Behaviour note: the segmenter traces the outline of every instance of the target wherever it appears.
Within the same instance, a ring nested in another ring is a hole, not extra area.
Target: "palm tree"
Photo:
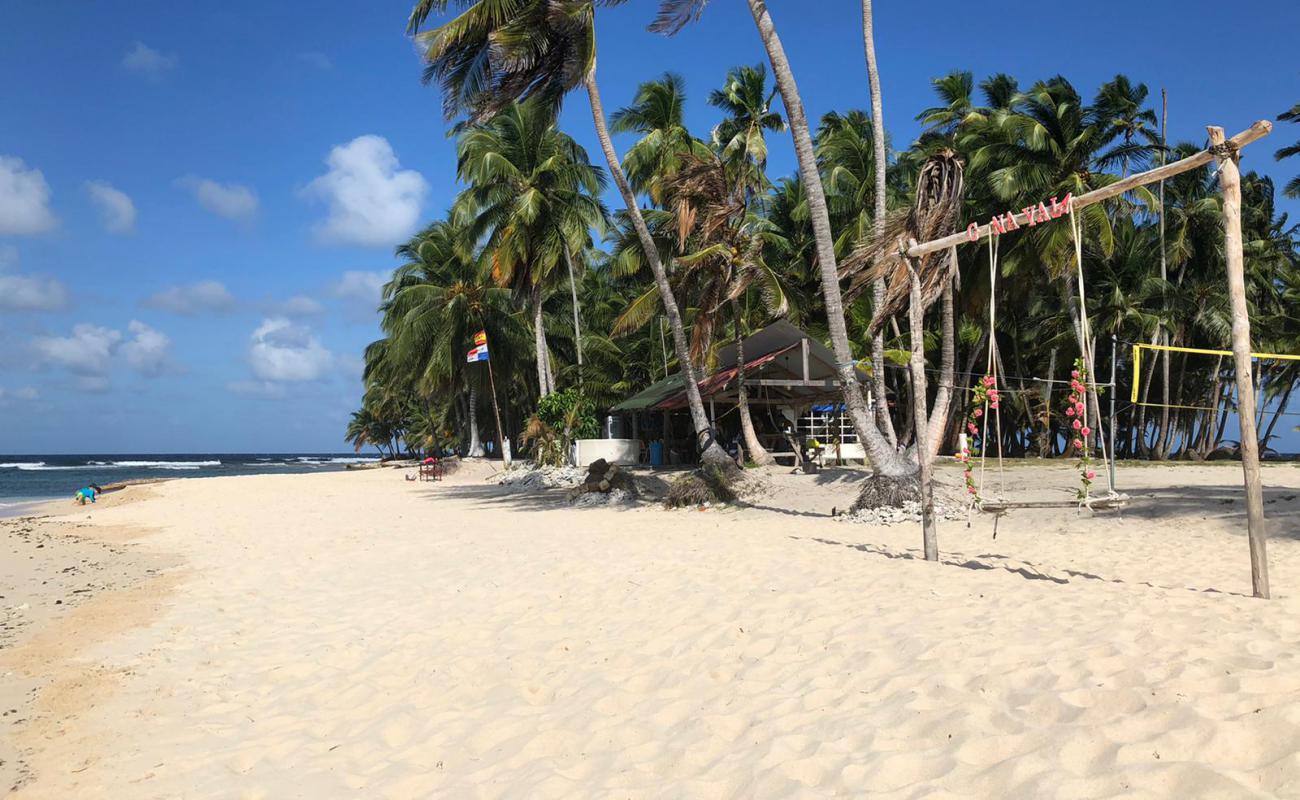
[[[855,428],[878,474],[903,476],[915,474],[915,463],[889,446],[872,419],[856,376],[856,367],[849,341],[825,194],[818,171],[811,133],[798,89],[788,60],[764,0],[746,0],[766,50],[787,115],[812,225],[831,342],[847,410]],[[651,30],[672,34],[700,16],[708,0],[663,0]]]
[[[708,104],[724,112],[723,120],[712,130],[713,145],[724,161],[754,165],[753,176],[746,179],[757,191],[765,181],[765,171],[767,160],[766,132],[784,132],[785,123],[780,114],[771,109],[776,89],[767,90],[767,69],[761,64],[737,67],[729,71],[724,87],[711,91]]]
[[[595,0],[521,0],[507,5],[495,0],[474,0],[455,18],[418,36],[425,45],[426,81],[437,81],[443,90],[444,111],[450,118],[465,112],[475,121],[487,120],[516,100],[534,98],[550,109],[558,109],[566,95],[580,84],[586,89],[599,143],[654,277],[672,333],[674,346],[681,364],[689,364],[687,340],[681,314],[649,230],[637,206],[635,193],[623,172],[608,129],[596,77]],[[680,370],[695,433],[705,462],[726,467],[732,462],[713,438],[693,369]],[[408,32],[416,33],[431,13],[445,11],[449,0],[418,0],[408,21]],[[599,0],[605,6],[621,5],[627,0]]]
[[[864,49],[868,75],[871,105],[874,174],[874,197],[873,218],[877,236],[883,232],[886,209],[886,154],[885,131],[883,120],[883,103],[874,43],[874,26],[871,0],[861,0]],[[875,396],[877,422],[891,442],[896,441],[888,409],[884,368],[884,330],[878,327],[872,339],[873,384]],[[883,301],[885,289],[883,281],[877,280],[873,286],[873,302],[878,308]]]
[[[684,123],[685,83],[680,75],[668,71],[658,80],[642,83],[638,88],[632,104],[617,110],[610,117],[610,128],[613,133],[636,133],[642,136],[627,152],[622,164],[632,188],[645,195],[656,205],[663,204],[663,182],[673,176],[680,167],[683,157],[690,154],[707,155],[707,148],[690,134]]]
[[[1158,121],[1155,111],[1145,107],[1149,88],[1143,83],[1133,84],[1128,77],[1121,74],[1100,87],[1094,104],[1099,124],[1104,128],[1104,136],[1116,141],[1109,150],[1097,156],[1097,164],[1104,168],[1121,165],[1121,177],[1127,177],[1132,166],[1142,171],[1149,163],[1151,155],[1161,150]]]
[[[1300,174],[1289,180],[1283,187],[1283,195],[1292,198],[1300,198]],[[1280,160],[1300,154],[1300,141],[1279,149],[1275,154],[1275,159]],[[1300,102],[1278,116],[1278,121],[1300,122]]]
[[[465,414],[469,429],[469,456],[483,455],[478,430],[478,394],[484,379],[477,365],[466,365],[465,354],[478,330],[487,332],[491,356],[505,375],[513,372],[514,355],[524,334],[511,306],[511,292],[491,280],[483,264],[465,247],[470,236],[454,216],[434,223],[399,248],[399,254],[408,257],[385,286],[381,308],[382,326],[388,338],[386,359],[408,378],[413,388],[423,395],[464,388],[469,396]]]
[[[605,184],[602,172],[590,164],[585,151],[572,138],[557,129],[549,112],[535,101],[512,105],[488,122],[465,129],[458,143],[458,176],[470,185],[457,199],[455,211],[466,220],[466,235],[474,242],[480,242],[491,263],[493,277],[503,286],[512,286],[517,297],[525,299],[532,312],[540,397],[556,390],[543,318],[543,300],[559,278],[561,261],[567,268],[572,299],[576,343],[581,363],[580,322],[572,253],[583,253],[591,246],[590,229],[604,229],[607,215],[597,196]]]

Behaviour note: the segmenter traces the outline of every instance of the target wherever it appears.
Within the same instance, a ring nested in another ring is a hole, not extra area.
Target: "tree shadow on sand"
[[[1166,590],[1245,597],[1250,595],[1236,592],[1227,592],[1217,589],[1155,584],[1148,581],[1132,582],[1117,578],[1110,578],[1073,569],[1062,569],[1056,574],[1032,562],[1017,560],[1003,554],[991,553],[982,553],[974,557],[940,557],[939,564],[980,571],[1001,570],[1021,577],[1027,580],[1045,581],[1060,585],[1066,585],[1077,579],[1122,585],[1137,585]],[[922,560],[922,551],[911,549],[900,551],[869,543],[851,543],[817,537],[802,537],[791,535],[790,539],[814,542],[825,545],[841,547],[891,559],[912,560]],[[992,563],[1000,561],[1007,563]]]

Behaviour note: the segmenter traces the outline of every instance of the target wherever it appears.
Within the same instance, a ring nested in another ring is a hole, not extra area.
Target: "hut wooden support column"
[[[1138,187],[1166,179],[1213,162],[1218,163],[1223,202],[1226,265],[1232,317],[1232,347],[1235,365],[1241,435],[1241,451],[1246,499],[1248,534],[1254,596],[1269,598],[1266,550],[1266,537],[1255,413],[1255,392],[1252,379],[1249,312],[1246,300],[1242,244],[1240,175],[1236,159],[1241,148],[1269,134],[1273,128],[1270,122],[1262,120],[1227,140],[1221,127],[1208,127],[1211,147],[1186,158],[1120,180],[1108,186],[1071,198],[1071,207],[1077,209],[1121,195]],[[969,242],[977,242],[990,235],[990,225],[984,224],[969,232],[964,231],[908,247],[906,255],[915,258]],[[1017,224],[1029,224],[1029,216],[1023,212],[1013,215]]]

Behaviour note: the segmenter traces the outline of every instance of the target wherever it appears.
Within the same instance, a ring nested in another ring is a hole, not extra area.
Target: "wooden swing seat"
[[[1130,497],[1124,493],[1113,497],[1101,497],[1082,502],[1076,499],[1025,501],[1008,501],[998,500],[984,501],[975,505],[980,512],[1002,515],[1012,510],[1025,509],[1076,508],[1081,510],[1085,508],[1096,511],[1119,510],[1127,507]]]

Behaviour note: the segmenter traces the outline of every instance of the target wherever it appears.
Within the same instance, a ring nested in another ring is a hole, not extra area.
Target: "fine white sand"
[[[1065,511],[1015,513],[1002,521],[995,541],[988,518],[940,526],[941,564],[921,562],[919,525],[880,527],[833,521],[827,512],[852,500],[854,475],[772,476],[773,489],[745,510],[570,509],[558,494],[510,494],[486,482],[481,464],[437,484],[405,482],[397,471],[185,480],[150,487],[151,498],[89,513],[106,532],[135,529],[134,551],[174,555],[184,565],[39,624],[0,656],[0,677],[40,681],[21,724],[0,723],[31,770],[21,798],[632,797],[1300,797],[1300,468],[1267,467],[1274,601],[1252,600],[1238,465],[1131,468],[1122,474],[1135,506],[1118,518]],[[1040,496],[1069,492],[1071,471],[1017,467],[1009,482]]]

